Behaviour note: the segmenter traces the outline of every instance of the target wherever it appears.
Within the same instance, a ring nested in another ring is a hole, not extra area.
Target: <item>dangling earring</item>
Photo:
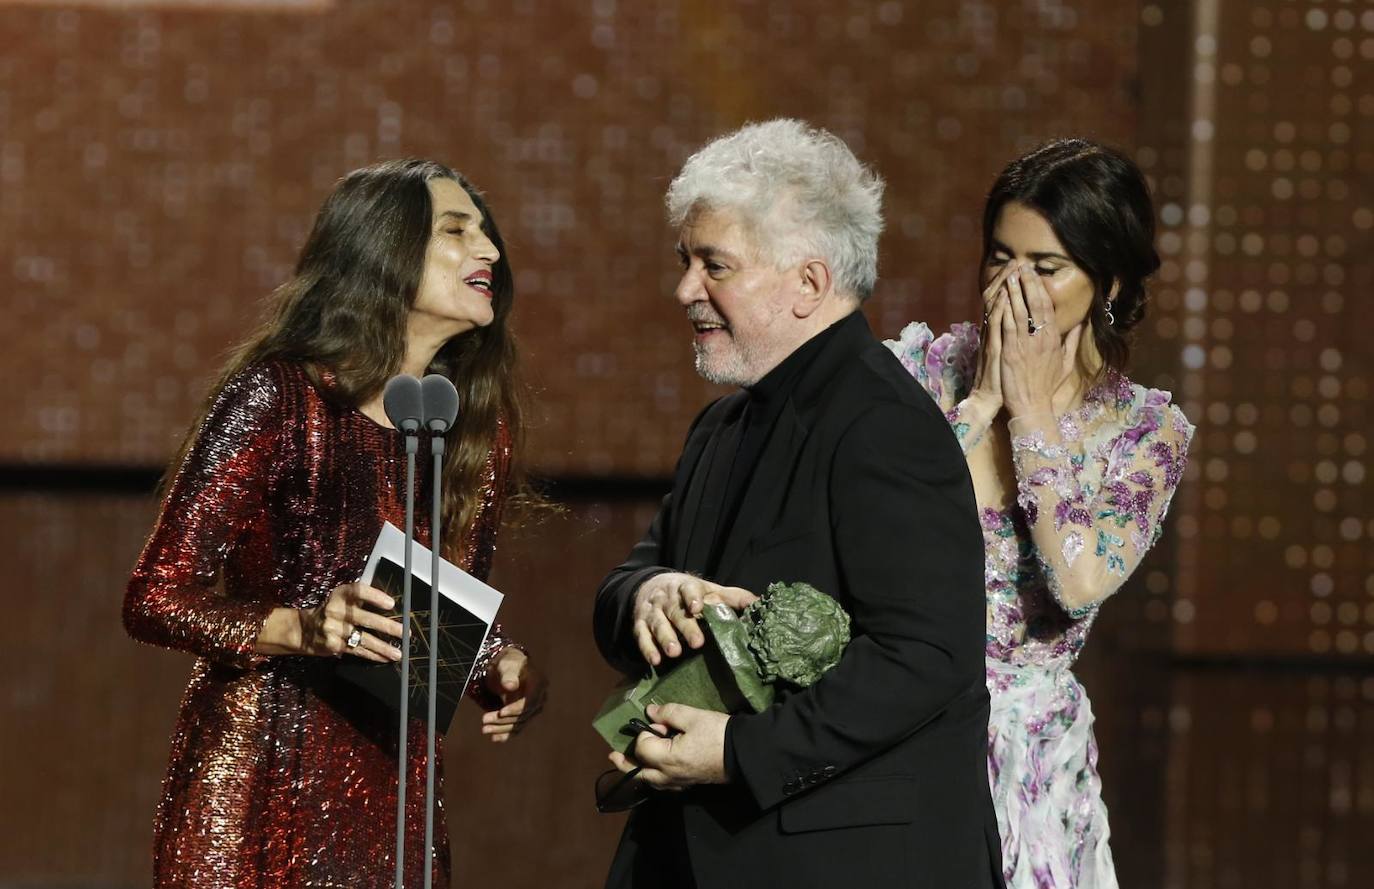
[[[1106,301],[1105,308],[1108,325],[1113,327],[1115,324],[1115,318],[1112,310],[1113,300],[1110,299]]]

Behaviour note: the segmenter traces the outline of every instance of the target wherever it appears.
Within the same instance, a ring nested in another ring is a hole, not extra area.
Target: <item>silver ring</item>
[[[354,627],[346,640],[346,646],[350,649],[354,649],[358,647],[362,640],[362,631],[358,628]]]
[[[1028,319],[1028,334],[1034,336],[1044,325],[1037,325],[1033,319]]]

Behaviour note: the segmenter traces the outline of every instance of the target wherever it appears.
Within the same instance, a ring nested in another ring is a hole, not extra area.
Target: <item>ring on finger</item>
[[[361,629],[354,627],[348,636],[345,643],[348,649],[355,649],[361,644],[362,638],[362,633]]]
[[[1038,324],[1032,319],[1028,319],[1028,331],[1029,335],[1035,335],[1045,326],[1042,324]]]

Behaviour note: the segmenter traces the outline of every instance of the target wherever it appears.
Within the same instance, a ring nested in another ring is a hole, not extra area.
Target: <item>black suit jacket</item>
[[[1001,886],[999,845],[986,772],[988,697],[984,682],[985,618],[982,539],[966,463],[952,431],[936,405],[856,314],[844,320],[797,382],[764,446],[711,580],[761,593],[769,583],[804,581],[838,599],[852,617],[853,638],[840,663],[809,689],[787,695],[764,713],[732,717],[730,728],[737,782],[663,795],[631,814],[607,886],[672,886],[669,861],[687,855],[698,886],[922,887],[956,889]],[[700,573],[709,549],[695,525],[716,520],[699,506],[717,500],[702,481],[724,424],[737,416],[748,396],[738,393],[713,403],[695,420],[675,473],[674,486],[647,533],[598,591],[594,619],[597,641],[607,661],[630,675],[644,672],[631,632],[632,600],[641,582],[664,569]]]

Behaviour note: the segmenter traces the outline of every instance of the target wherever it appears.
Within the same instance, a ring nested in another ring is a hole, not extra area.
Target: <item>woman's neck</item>
[[[443,346],[447,339],[435,336],[426,336],[411,329],[408,333],[405,353],[399,373],[421,378],[425,375],[439,349]],[[357,407],[365,416],[388,428],[394,428],[386,415],[383,401],[384,391],[380,390]]]
[[[1059,385],[1055,390],[1051,399],[1055,416],[1062,416],[1075,410],[1081,405],[1085,394],[1088,387],[1086,377],[1075,368]]]
[[[1104,363],[1092,337],[1090,325],[1081,338],[1077,356],[1068,373],[1055,389],[1052,398],[1055,414],[1061,416],[1079,408],[1093,381],[1099,378],[1103,369]]]
[[[412,332],[407,339],[406,352],[399,372],[419,378],[423,377],[433,361],[436,354],[448,339],[432,335],[427,336]]]

